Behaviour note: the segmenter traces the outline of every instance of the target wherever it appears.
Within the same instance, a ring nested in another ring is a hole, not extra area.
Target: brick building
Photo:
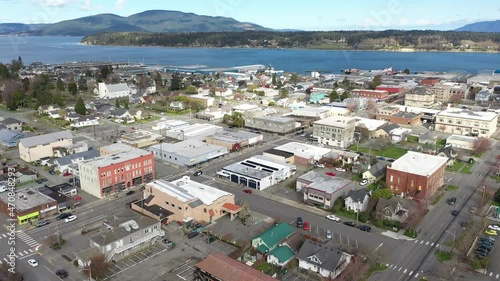
[[[380,101],[388,99],[389,93],[387,90],[371,90],[359,89],[355,89],[353,90],[352,91],[352,95],[355,97],[361,97],[378,100]]]
[[[438,84],[441,80],[440,78],[434,77],[429,77],[425,78],[420,81],[420,85],[425,86],[432,86]]]
[[[38,191],[31,188],[27,188],[16,191],[13,202],[9,192],[4,192],[0,199],[0,211],[9,216],[12,212],[20,225],[29,223],[52,215],[58,213],[58,202],[50,197]],[[8,207],[12,208],[12,205],[14,209],[13,211]]]
[[[409,151],[404,155],[391,164],[387,166],[386,177],[386,184],[395,194],[410,197],[421,199],[426,199],[433,195],[437,189],[443,185],[444,181],[445,169],[448,158]]]
[[[405,108],[405,111],[401,111],[395,107],[389,107],[380,110],[376,117],[377,120],[383,120],[392,123],[400,125],[408,125],[413,126],[421,123],[421,120],[424,114],[423,113],[415,114],[417,113],[408,112]]]
[[[79,163],[80,184],[83,190],[101,199],[109,194],[125,190],[140,184],[151,182],[155,179],[155,165],[153,153],[139,149],[133,148],[131,150],[114,154],[106,155],[90,160]]]
[[[402,90],[402,88],[398,86],[385,85],[381,85],[376,87],[376,90],[382,91],[386,91],[391,94],[397,94],[401,92]]]

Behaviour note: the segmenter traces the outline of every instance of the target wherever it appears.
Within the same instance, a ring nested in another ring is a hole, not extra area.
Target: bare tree
[[[362,280],[363,277],[366,273],[369,267],[369,264],[362,259],[364,258],[359,255],[354,255],[351,259],[351,261],[344,270],[335,280],[342,281],[357,281]]]
[[[249,203],[245,201],[242,205],[241,208],[240,213],[239,211],[239,216],[241,220],[242,224],[246,225],[246,221],[251,215],[249,205]]]
[[[450,103],[460,104],[461,103],[463,98],[462,99],[462,94],[460,93],[456,93],[451,96],[449,102],[450,100]]]
[[[426,203],[425,201],[419,201],[413,203],[408,210],[408,216],[404,222],[404,226],[407,230],[414,231],[417,226],[420,222],[424,216],[427,208]]]
[[[357,111],[358,107],[358,104],[356,102],[352,101],[352,102],[347,103],[347,109],[351,111],[349,112],[353,112]]]
[[[102,254],[98,255],[97,255],[90,258],[90,266],[85,270],[84,271],[87,276],[91,275],[93,279],[98,280],[103,280],[103,278],[107,276],[104,274],[106,274],[111,266],[111,263],[106,261],[106,257]]]
[[[52,234],[47,237],[44,242],[45,245],[51,248],[55,246],[57,244],[59,244],[59,236],[58,238],[57,234]]]
[[[443,132],[446,130],[446,126],[444,125],[440,125],[437,127],[438,131],[443,131]]]
[[[360,141],[366,140],[369,139],[370,135],[369,129],[363,124],[361,124],[359,128],[360,136]]]
[[[489,138],[483,137],[478,137],[473,143],[473,150],[475,154],[480,154],[485,152],[492,148],[492,142]]]

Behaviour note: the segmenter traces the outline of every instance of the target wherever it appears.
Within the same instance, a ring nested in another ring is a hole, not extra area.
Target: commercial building
[[[167,120],[163,121],[160,121],[155,125],[151,128],[154,130],[165,130],[180,129],[184,128],[189,127],[190,124],[188,122],[177,120]]]
[[[192,139],[205,140],[207,136],[209,136],[224,130],[222,127],[209,124],[193,124],[186,127],[173,129],[166,131],[165,136],[179,140],[185,140]]]
[[[163,162],[167,162],[179,166],[184,166],[191,167],[206,162],[224,155],[228,153],[228,149],[224,146],[209,144],[196,139],[189,139],[176,143],[161,143],[150,147],[149,150],[153,153],[155,158],[159,159]]]
[[[455,148],[460,149],[471,151],[474,150],[474,142],[478,139],[475,137],[466,136],[458,135],[450,135],[446,140],[446,145],[450,145]]]
[[[405,106],[420,107],[428,107],[432,106],[435,102],[435,94],[431,91],[424,87],[415,87],[415,88],[407,92],[405,96]]]
[[[389,95],[389,92],[385,90],[373,90],[359,89],[356,89],[352,90],[352,95],[356,97],[360,97],[372,99],[379,101],[382,101],[387,99]]]
[[[446,165],[448,160],[447,158],[410,151],[392,163],[387,166],[386,175],[386,184],[395,194],[404,196],[405,197],[412,197],[420,199],[426,199],[433,195],[437,189],[443,185]]]
[[[211,135],[206,138],[206,143],[220,146],[224,146],[229,151],[237,151],[245,147],[251,146],[263,141],[263,135],[249,132],[245,131],[224,131]]]
[[[155,165],[153,153],[134,148],[131,150],[109,155],[105,155],[94,159],[78,163],[79,167],[80,183],[82,189],[95,197],[102,198],[116,192],[122,191],[137,185],[153,181],[155,178]]]
[[[435,95],[435,100],[438,102],[446,103],[453,99],[466,99],[468,92],[468,88],[466,84],[462,84],[449,82],[436,84],[430,89]]]
[[[13,198],[11,197],[10,192],[3,192],[0,198],[0,210],[6,215],[10,217],[14,215],[20,225],[26,224],[56,214],[58,211],[57,207],[58,205],[57,201],[46,195],[32,188],[27,188],[20,190],[17,190]],[[14,201],[10,200],[14,199]]]
[[[127,97],[131,94],[131,90],[126,83],[112,84],[106,84],[103,82],[99,83],[98,82],[98,87],[97,91],[99,98],[104,99],[113,99],[118,98]]]
[[[316,173],[315,171],[311,171],[297,178],[296,187],[296,191],[302,191],[304,202],[319,205],[325,208],[332,208],[334,203],[337,198],[346,196],[349,192],[355,188],[355,183],[352,181],[337,177]]]
[[[273,116],[245,116],[245,127],[258,130],[263,131],[280,134],[285,134],[290,133],[295,131],[301,127],[300,123],[296,122],[294,118]]]
[[[188,98],[193,101],[199,102],[203,107],[207,108],[212,107],[214,106],[215,98],[209,96],[197,95],[192,95],[188,96]]]
[[[332,150],[330,149],[316,146],[303,143],[295,142],[290,142],[279,146],[274,148],[274,149],[264,152],[264,155],[275,160],[280,162],[284,162],[292,164],[305,165],[310,165],[318,162],[326,155]]]
[[[101,156],[116,154],[122,152],[126,152],[134,150],[136,150],[137,149],[133,147],[122,143],[114,143],[106,146],[102,146],[99,150]]]
[[[240,162],[232,164],[223,168],[217,174],[222,177],[229,179],[230,181],[244,186],[245,187],[253,188],[259,190],[263,190],[268,187],[278,183],[288,178],[295,173],[295,166],[284,163],[276,163],[272,159],[262,156],[256,156]]]
[[[493,112],[473,111],[465,109],[453,108],[448,107],[447,109],[437,114],[435,130],[437,131],[459,135],[478,137],[477,136],[489,137],[494,134],[497,128],[498,117],[498,113]]]
[[[383,120],[394,124],[412,126],[420,124],[422,122],[423,114],[424,113],[417,114],[405,111],[399,111],[399,109],[393,111],[391,115],[383,114],[389,111],[385,110],[375,116],[379,120]]]
[[[138,130],[125,134],[120,137],[120,141],[125,144],[129,145],[136,148],[141,148],[157,144],[160,140],[163,137],[159,134],[157,134],[142,130]]]
[[[172,222],[183,221],[192,221],[210,223],[228,214],[233,218],[239,212],[240,207],[235,204],[235,199],[234,195],[216,188],[193,181],[187,176],[172,182],[168,182],[164,180],[157,180],[146,185],[144,199],[132,204],[132,209],[158,220],[165,224]]]
[[[19,154],[21,159],[27,162],[31,162],[39,160],[46,157],[54,157],[54,149],[60,147],[67,147],[73,144],[73,134],[69,131],[59,131],[57,132],[20,139],[19,144]]]
[[[342,117],[339,116],[335,117],[331,117],[317,121],[313,123],[313,137],[317,138],[319,143],[337,147],[346,148],[350,146],[354,142],[355,119],[350,117]]]

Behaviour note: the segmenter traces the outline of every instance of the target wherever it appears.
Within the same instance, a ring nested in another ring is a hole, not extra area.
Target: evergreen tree
[[[77,87],[76,83],[72,82],[68,84],[68,89],[69,93],[74,94],[72,95],[76,95],[77,91]]]
[[[118,109],[120,106],[120,101],[121,100],[117,99],[115,101],[115,105]]]
[[[173,91],[180,90],[182,85],[182,80],[180,76],[180,74],[176,73],[175,72],[172,76],[171,84],[170,86],[170,90]]]
[[[58,91],[64,91],[65,89],[64,84],[61,78],[58,78],[57,82],[56,87]]]
[[[82,97],[79,97],[75,105],[75,112],[82,115],[85,115],[87,110],[86,109],[84,102]]]
[[[0,64],[0,79],[10,79],[10,75],[9,71],[5,65],[1,63]]]

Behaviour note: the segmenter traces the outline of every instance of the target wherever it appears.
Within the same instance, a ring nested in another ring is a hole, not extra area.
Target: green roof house
[[[274,225],[258,236],[252,239],[252,247],[258,250],[261,254],[266,254],[273,250],[277,247],[280,242],[292,235],[295,231],[294,227],[284,222]]]

